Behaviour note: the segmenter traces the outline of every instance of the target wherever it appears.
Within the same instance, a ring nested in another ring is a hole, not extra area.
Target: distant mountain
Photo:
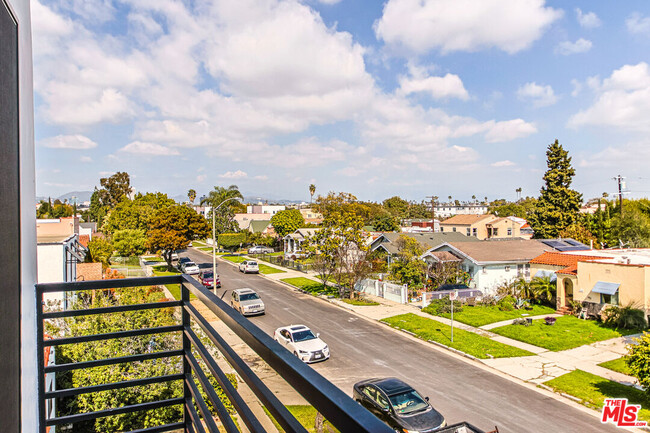
[[[67,193],[57,197],[60,201],[68,200],[71,204],[74,200],[78,203],[82,203],[86,201],[90,201],[93,191],[73,191],[68,193]]]

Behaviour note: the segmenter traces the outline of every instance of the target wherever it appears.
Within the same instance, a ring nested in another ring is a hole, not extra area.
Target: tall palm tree
[[[194,189],[190,189],[187,195],[189,200],[192,205],[193,203],[196,198],[196,192]]]
[[[232,223],[232,219],[236,210],[240,205],[237,200],[231,200],[226,203],[224,203],[227,200],[234,198],[238,198],[243,200],[243,196],[236,185],[232,185],[226,188],[219,186],[215,186],[213,190],[201,201],[201,205],[209,204],[215,212],[215,216],[217,220],[217,231],[220,233],[236,229]],[[224,205],[219,207],[223,202]]]
[[[316,186],[314,184],[310,184],[309,187],[310,197],[311,195],[310,202],[310,206],[312,203],[313,199],[313,195],[314,195],[316,190]]]

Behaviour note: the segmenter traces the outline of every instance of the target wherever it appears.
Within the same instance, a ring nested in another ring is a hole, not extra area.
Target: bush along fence
[[[404,304],[408,303],[408,286],[405,284],[403,285],[370,279],[363,279],[355,285],[355,290],[364,293],[384,298],[396,302]]]
[[[305,273],[311,269],[311,265],[298,262],[293,260],[287,259],[281,256],[274,256],[266,254],[260,255],[250,255],[260,260],[266,261],[273,264]]]

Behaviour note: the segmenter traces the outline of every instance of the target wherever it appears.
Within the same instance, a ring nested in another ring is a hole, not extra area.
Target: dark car
[[[400,432],[406,431],[423,433],[436,431],[447,425],[443,415],[431,406],[428,397],[422,398],[419,393],[406,383],[396,378],[376,378],[362,381],[355,384],[353,388],[353,398],[380,419],[392,428]]]
[[[201,271],[198,278],[202,285],[207,288],[212,288],[215,281],[212,270],[208,270],[210,271]],[[216,287],[219,288],[221,287],[220,279],[218,274],[217,273],[216,280]]]

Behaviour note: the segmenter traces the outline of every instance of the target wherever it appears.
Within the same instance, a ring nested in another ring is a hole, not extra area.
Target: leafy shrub
[[[499,310],[504,311],[511,311],[515,309],[515,299],[511,296],[507,295],[498,301],[497,304]]]
[[[422,309],[423,312],[437,316],[443,314],[451,312],[451,302],[448,297],[441,299],[435,299],[426,307]],[[461,312],[463,308],[463,305],[460,301],[456,300],[453,305],[454,307],[454,312]]]
[[[607,326],[626,329],[642,329],[646,328],[645,315],[644,311],[637,308],[634,303],[630,303],[625,306],[616,306],[612,305],[607,307],[602,314],[603,323]]]
[[[246,237],[245,233],[226,233],[218,235],[218,244],[223,247],[229,249],[237,248],[246,241]]]

